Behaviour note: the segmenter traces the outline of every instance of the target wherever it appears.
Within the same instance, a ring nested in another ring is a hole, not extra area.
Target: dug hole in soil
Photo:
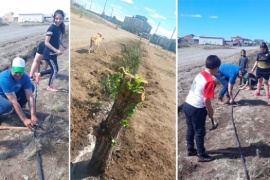
[[[111,67],[111,57],[117,55],[121,55],[123,44],[139,41],[139,37],[127,32],[104,20],[91,14],[85,14],[80,19],[79,10],[71,8],[71,70],[71,161],[73,164],[72,174],[74,179],[128,179],[133,180],[142,179],[175,179],[176,175],[175,158],[176,154],[175,149],[176,106],[175,95],[175,80],[176,76],[175,71],[175,55],[163,50],[159,47],[154,48],[154,45],[148,45],[148,41],[143,40],[141,46],[141,64],[138,73],[144,77],[148,83],[146,87],[146,100],[142,103],[143,107],[137,107],[135,115],[129,120],[129,128],[123,128],[120,133],[117,139],[117,146],[113,147],[111,156],[108,161],[105,174],[94,177],[88,172],[89,169],[88,164],[92,154],[95,144],[95,138],[92,133],[93,127],[98,125],[101,121],[105,119],[111,108],[112,102],[105,98],[102,89],[102,80],[113,71]],[[88,53],[90,37],[101,31],[105,38],[98,49],[95,53]]]
[[[69,179],[69,94],[62,92],[52,92],[46,91],[49,76],[47,75],[41,78],[41,81],[37,88],[37,105],[36,103],[37,116],[45,131],[38,130],[38,138],[41,145],[40,155],[41,155],[44,179]],[[0,179],[39,179],[38,166],[35,157],[35,151],[28,146],[32,142],[33,132],[29,131],[9,130],[0,130]],[[46,32],[50,24],[18,24],[14,23],[7,26],[0,27],[1,32],[0,43],[1,51],[0,55],[1,61],[1,70],[10,65],[13,58],[20,56],[26,58],[27,56],[26,71],[28,74],[33,61],[32,50],[40,41],[44,41]],[[64,51],[63,55],[58,57],[59,70],[58,75],[54,82],[54,87],[69,90],[69,51]],[[14,126],[25,126],[19,118],[16,113],[0,116],[2,124]],[[65,22],[66,26],[66,33],[62,40],[65,44],[69,44],[69,33],[68,22]],[[24,111],[29,114],[28,108]]]
[[[231,105],[217,105],[217,97],[221,86],[218,82],[215,91],[215,99],[211,100],[215,113],[214,118],[219,124],[217,130],[209,131],[212,126],[210,119],[207,118],[206,125],[207,132],[205,138],[205,146],[207,151],[215,151],[209,154],[216,158],[215,160],[207,163],[198,163],[196,157],[187,157],[186,140],[186,125],[184,113],[181,111],[178,115],[178,179],[184,180],[191,179],[199,179],[203,180],[216,179],[223,180],[246,179],[245,171],[242,164],[231,117]],[[246,165],[250,179],[263,180],[269,179],[270,175],[270,146],[269,118],[270,114],[269,107],[269,99],[266,99],[264,90],[261,91],[262,96],[254,97],[255,88],[251,91],[241,90],[235,100],[237,104],[233,109],[233,114],[236,127],[242,149],[243,155],[246,161]],[[246,49],[249,62],[249,73],[255,62],[256,56],[259,51],[259,46],[253,47],[222,47],[217,48],[205,46],[196,47],[180,48],[178,51],[179,57],[185,54],[185,58],[193,62],[187,65],[184,58],[181,64],[181,58],[179,58],[178,75],[178,105],[181,106],[184,102],[190,88],[192,82],[196,75],[203,70],[206,57],[212,54],[216,55],[220,58],[222,62],[227,62],[237,64],[240,57],[240,53],[241,49]],[[238,78],[234,86],[233,95],[238,91],[239,80]],[[200,57],[195,57],[194,54],[200,54]]]

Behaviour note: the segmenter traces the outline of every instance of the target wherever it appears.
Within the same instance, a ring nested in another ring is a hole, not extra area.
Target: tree
[[[107,162],[111,154],[112,147],[115,143],[115,139],[123,126],[121,122],[129,116],[131,112],[134,112],[136,105],[141,102],[144,101],[145,97],[144,90],[144,86],[147,82],[137,75],[133,75],[126,72],[124,68],[119,68],[120,72],[123,74],[123,78],[121,80],[119,84],[120,88],[119,87],[119,92],[114,102],[112,109],[109,114],[106,120],[102,121],[99,127],[97,132],[95,133],[97,137],[96,142],[95,148],[91,159],[89,164],[89,168],[92,175],[98,175],[104,173],[106,168]]]

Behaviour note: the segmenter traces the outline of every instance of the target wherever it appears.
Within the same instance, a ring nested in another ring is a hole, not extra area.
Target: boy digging
[[[185,114],[186,118],[187,128],[186,138],[187,144],[188,156],[198,156],[198,162],[208,162],[213,160],[212,157],[205,153],[204,141],[204,137],[206,133],[205,128],[205,123],[207,114],[211,118],[213,118],[214,112],[213,107],[212,109],[211,101],[214,97],[215,82],[212,76],[218,72],[221,61],[216,55],[211,55],[207,57],[205,65],[205,70],[198,74],[195,78],[193,82],[190,90],[185,102],[183,106],[183,110]],[[197,150],[194,147],[194,136],[195,139]]]

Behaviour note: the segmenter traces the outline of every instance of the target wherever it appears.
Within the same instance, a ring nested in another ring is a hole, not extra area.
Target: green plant
[[[143,84],[144,80],[142,76],[136,74],[134,78],[135,79],[133,79],[128,82],[127,83],[128,89],[134,93],[137,93],[143,90],[144,90],[144,88]]]
[[[116,72],[120,67],[124,67],[126,70],[129,69],[129,71],[126,71],[132,74],[136,74],[139,68],[140,60],[141,62],[140,53],[140,43],[131,43],[127,45],[125,45],[123,46],[122,51],[122,56],[113,56],[112,59],[112,67]]]
[[[142,102],[141,104],[140,102],[139,107],[143,109],[144,108],[144,104]]]
[[[124,127],[128,128],[126,127],[129,127],[129,121],[126,119],[122,119],[121,123]]]
[[[135,111],[136,104],[135,103],[131,103],[129,107],[128,116],[131,116],[135,114],[136,110]]]
[[[111,75],[112,76],[106,77],[103,81],[103,89],[107,95],[108,93],[109,95],[109,96],[113,98],[117,97],[120,90],[120,84],[122,77],[123,79],[123,74],[121,73],[115,73]]]
[[[111,144],[112,142],[112,146],[116,146],[117,145],[117,141],[114,139],[112,139]]]

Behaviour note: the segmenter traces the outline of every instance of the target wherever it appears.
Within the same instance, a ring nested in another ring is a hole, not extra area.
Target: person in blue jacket
[[[232,93],[233,87],[237,78],[237,77],[242,78],[242,72],[240,66],[233,64],[228,63],[224,63],[219,67],[219,71],[214,75],[219,82],[220,82],[222,86],[221,90],[219,94],[218,101],[219,104],[232,104],[233,102],[233,97]],[[223,102],[223,98],[226,93],[227,100]]]
[[[32,131],[37,122],[37,119],[35,109],[35,102],[33,96],[33,90],[34,88],[29,77],[25,72],[25,62],[22,58],[16,57],[12,62],[11,68],[5,70],[0,73],[0,115],[10,112],[14,107],[14,109],[19,117],[27,127]],[[29,106],[31,115],[31,120],[26,116],[22,108],[25,107],[27,102]]]

